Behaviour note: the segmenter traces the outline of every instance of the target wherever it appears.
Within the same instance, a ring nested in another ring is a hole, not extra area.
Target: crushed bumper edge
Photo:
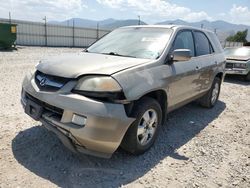
[[[45,126],[45,128],[57,135],[57,136],[66,148],[67,148],[74,153],[81,153],[93,156],[105,158],[109,158],[113,155],[111,154],[103,153],[89,150],[83,147],[76,145],[74,145],[72,141],[64,134],[57,128],[55,126],[43,119],[38,120]]]

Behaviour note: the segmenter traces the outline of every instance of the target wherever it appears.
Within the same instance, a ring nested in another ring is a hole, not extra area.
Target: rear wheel
[[[146,97],[136,103],[132,113],[132,117],[135,117],[136,119],[131,125],[127,131],[123,139],[121,146],[123,149],[130,153],[138,155],[143,153],[150,148],[153,144],[156,138],[161,124],[162,116],[162,112],[161,108],[159,104],[155,99]]]
[[[214,81],[211,88],[210,89],[207,93],[207,94],[202,97],[199,101],[201,105],[202,106],[208,108],[212,108],[217,102],[219,97],[221,85],[221,79],[217,77],[215,77]]]

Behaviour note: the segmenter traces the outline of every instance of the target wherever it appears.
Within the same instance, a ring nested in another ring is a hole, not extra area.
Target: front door
[[[183,61],[175,62],[171,65],[169,67],[172,73],[172,77],[169,80],[168,87],[169,85],[169,98],[168,102],[169,108],[174,108],[174,106],[177,106],[182,103],[189,100],[190,99],[195,96],[199,93],[199,88],[197,87],[197,83],[199,79],[199,75],[197,70],[198,68],[197,61],[195,61],[195,48],[193,36],[192,31],[186,30],[185,30],[178,33],[174,41],[172,50],[170,51],[173,51],[177,49],[189,49],[191,52],[192,58],[188,61]]]

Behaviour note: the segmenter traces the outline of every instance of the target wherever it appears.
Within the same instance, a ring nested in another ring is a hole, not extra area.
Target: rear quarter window
[[[216,54],[217,53],[222,53],[223,51],[223,49],[219,40],[215,33],[209,32],[206,33],[209,39],[212,44],[213,48]]]

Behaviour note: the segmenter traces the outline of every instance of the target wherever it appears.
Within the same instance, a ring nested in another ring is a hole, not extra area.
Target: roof
[[[139,28],[137,27],[142,28],[159,28],[174,29],[193,29],[202,31],[214,33],[213,31],[208,30],[195,27],[183,25],[134,25],[130,26],[126,26],[121,28],[135,28],[133,27]]]

